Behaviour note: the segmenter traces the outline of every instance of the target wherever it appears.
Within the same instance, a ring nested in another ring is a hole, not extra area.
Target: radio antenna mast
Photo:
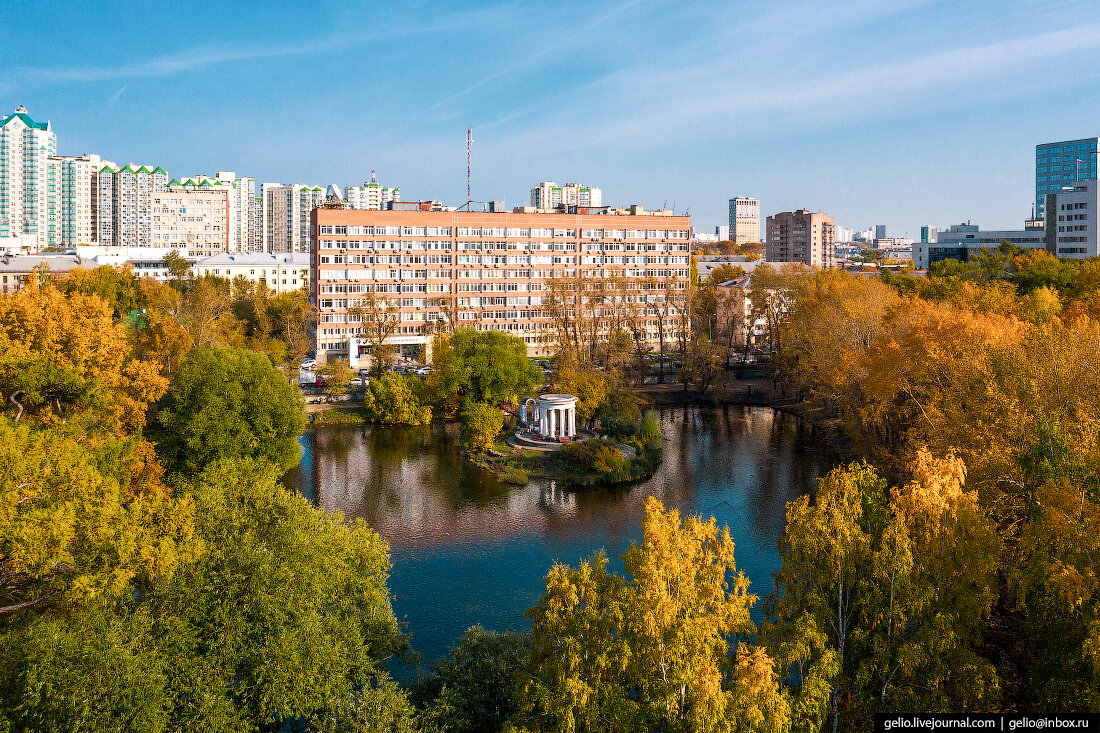
[[[471,185],[471,158],[472,136],[472,131],[470,127],[467,130],[466,142],[467,162],[467,203],[472,202]]]

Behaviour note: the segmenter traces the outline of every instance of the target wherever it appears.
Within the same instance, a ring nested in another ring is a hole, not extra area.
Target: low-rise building
[[[926,269],[931,265],[942,260],[951,259],[966,261],[975,256],[982,250],[995,250],[1004,240],[1020,247],[1038,249],[1044,248],[1046,239],[1044,231],[1040,229],[1006,230],[980,230],[979,226],[968,223],[954,225],[943,231],[938,233],[936,242],[920,242],[912,244],[912,257],[915,268]]]
[[[238,277],[242,277],[256,283],[262,283],[275,293],[309,290],[310,255],[306,253],[224,253],[203,259],[195,263],[192,269],[198,276],[211,275],[232,280]]]
[[[7,255],[0,256],[0,293],[5,295],[14,293],[21,289],[30,273],[36,269],[41,273],[48,272],[51,277],[56,278],[63,276],[70,271],[88,263],[82,263],[81,258],[75,255],[67,254],[53,254],[51,255],[17,256]]]

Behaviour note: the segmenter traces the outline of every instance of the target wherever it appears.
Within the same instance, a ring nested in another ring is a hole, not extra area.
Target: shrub
[[[622,453],[614,444],[601,440],[589,440],[566,444],[561,452],[566,461],[578,469],[603,474],[611,474],[622,470],[625,466],[626,461]]]
[[[388,424],[427,425],[431,419],[431,407],[422,405],[416,393],[415,388],[420,380],[416,377],[387,373],[380,377],[371,379],[364,396],[364,404],[369,422]]]

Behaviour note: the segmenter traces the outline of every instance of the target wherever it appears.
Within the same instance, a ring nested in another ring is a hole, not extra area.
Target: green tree
[[[195,474],[219,458],[266,458],[285,472],[299,461],[298,438],[306,424],[300,393],[273,367],[267,357],[250,351],[228,348],[199,348],[194,350],[178,370],[166,395],[157,404],[156,416],[151,432],[157,444],[158,454],[169,471]]]
[[[475,453],[484,453],[490,449],[503,426],[503,418],[500,408],[494,404],[468,402],[463,410],[462,425],[462,434],[463,444],[468,451]]]
[[[533,651],[530,676],[523,683],[520,712],[512,718],[516,729],[538,731],[662,730],[667,731],[787,731],[789,711],[771,661],[764,651],[740,641],[730,655],[730,640],[756,631],[748,612],[756,597],[748,594],[748,579],[736,571],[728,529],[719,530],[713,518],[708,523],[693,517],[682,523],[677,510],[666,511],[652,496],[646,502],[642,544],[632,546],[623,557],[630,581],[607,571],[607,559],[601,554],[574,569],[556,564],[547,577],[547,593],[528,614],[533,619]]]
[[[351,380],[355,376],[355,372],[348,366],[348,360],[344,358],[336,358],[331,360],[325,365],[317,370],[319,374],[325,378],[327,385],[326,390],[333,395],[343,395],[347,393]]]
[[[430,406],[422,405],[417,393],[420,379],[406,375],[401,375],[390,372],[369,380],[364,396],[364,404],[369,422],[389,424],[425,425],[431,421],[432,411]]]
[[[515,697],[517,675],[524,665],[531,650],[530,636],[513,632],[497,633],[476,626],[471,628],[451,647],[445,659],[434,661],[428,674],[417,680],[412,697],[425,712],[424,716],[431,724],[448,733],[496,733],[517,709]]]
[[[477,331],[471,328],[459,328],[437,349],[438,377],[433,373],[433,384],[445,390],[437,396],[443,400],[453,393],[475,403],[511,401],[515,402],[533,392],[543,381],[543,373],[526,357],[526,344],[522,339],[499,331]]]

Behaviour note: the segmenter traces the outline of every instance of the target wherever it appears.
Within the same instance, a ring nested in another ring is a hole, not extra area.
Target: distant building
[[[92,245],[81,245],[74,247],[82,265],[88,268],[102,266],[122,267],[127,264],[131,267],[136,278],[149,277],[165,283],[171,278],[166,259],[169,252],[176,252],[192,263],[197,259],[185,251],[161,247],[123,247]]]
[[[232,280],[240,276],[255,283],[263,283],[273,292],[278,293],[308,290],[309,283],[310,255],[306,253],[224,253],[197,261],[193,268],[197,276],[211,275]]]
[[[1083,180],[1056,192],[1046,194],[1044,210],[1045,214],[1044,248],[1055,256],[1078,259],[1098,256],[1098,238],[1097,233],[1098,221],[1098,181],[1094,178],[1090,180]]]
[[[120,167],[109,161],[103,161],[97,177],[97,233],[96,242],[101,245],[120,246],[155,246],[152,235],[153,213],[153,194],[165,192],[169,179],[167,173],[158,166],[139,165],[133,163]]]
[[[825,213],[814,213],[804,209],[791,212],[784,212],[767,217],[766,259],[770,262],[801,262],[812,267],[829,268],[835,264],[834,220]]]
[[[228,211],[227,250],[231,252],[248,252],[252,250],[253,244],[255,182],[253,177],[239,177],[233,172],[217,171],[214,179],[229,187],[228,200]]]
[[[72,255],[55,254],[51,255],[17,256],[7,255],[0,256],[0,293],[6,295],[16,292],[22,288],[29,274],[37,268],[48,269],[50,276],[56,278],[65,275],[71,270],[82,265],[80,258]]]
[[[882,239],[886,238],[886,225],[875,225],[874,230],[874,239]]]
[[[938,233],[936,242],[930,243],[922,242],[912,244],[912,257],[915,267],[919,269],[927,269],[931,264],[948,259],[966,261],[983,250],[994,250],[1005,240],[1017,246],[1034,249],[1045,248],[1045,233],[1040,230],[982,230],[976,225],[967,223],[950,226],[947,230]]]
[[[848,228],[837,225],[834,225],[834,242],[838,244],[843,243],[852,243],[855,232],[852,228]]]
[[[310,215],[313,210],[324,203],[325,193],[321,187],[301,184],[293,184],[263,183],[262,187],[263,207],[263,221],[262,226],[264,235],[263,250],[269,253],[308,252],[310,237]]]
[[[530,190],[530,205],[539,210],[553,210],[560,205],[597,208],[602,206],[602,194],[601,189],[576,183],[568,183],[560,187],[552,181],[546,181],[540,183]]]
[[[71,247],[96,243],[98,231],[98,175],[102,162],[98,154],[77,156],[50,156],[47,163],[50,169],[49,175],[53,188],[49,197],[49,204],[56,219],[56,228],[45,244],[52,247]]]
[[[1097,155],[1099,138],[1093,137],[1082,139],[1047,143],[1036,145],[1035,162],[1035,218],[1044,218],[1046,194],[1059,192],[1063,187],[1080,181],[1097,179]]]
[[[764,258],[758,257],[754,258],[747,255],[694,255],[696,271],[700,280],[705,279],[715,270],[724,266],[740,267],[746,273],[752,272],[761,265],[767,262]]]
[[[720,225],[715,228],[715,234],[717,237],[718,241],[730,241],[730,227],[727,225]]]
[[[935,227],[926,226],[921,226],[920,241],[923,244],[927,244],[936,243],[938,231]]]
[[[32,119],[25,108],[20,106],[13,113],[0,118],[0,239],[35,237],[41,247],[57,239],[59,222],[49,204],[49,192],[56,189],[56,182],[51,181],[48,159],[57,153],[57,140],[49,122],[39,122]]]
[[[387,203],[400,201],[400,187],[386,187],[379,184],[373,179],[360,186],[348,186],[346,190],[346,200],[349,208],[364,210],[381,210],[387,208]]]
[[[206,177],[200,177],[195,179],[171,180],[164,191],[153,195],[152,229],[153,246],[180,250],[184,250],[194,257],[207,257],[230,250],[230,202],[235,190],[232,183],[222,183]]]
[[[760,208],[758,199],[746,197],[734,197],[729,200],[729,240],[739,245],[761,241],[760,232]]]

